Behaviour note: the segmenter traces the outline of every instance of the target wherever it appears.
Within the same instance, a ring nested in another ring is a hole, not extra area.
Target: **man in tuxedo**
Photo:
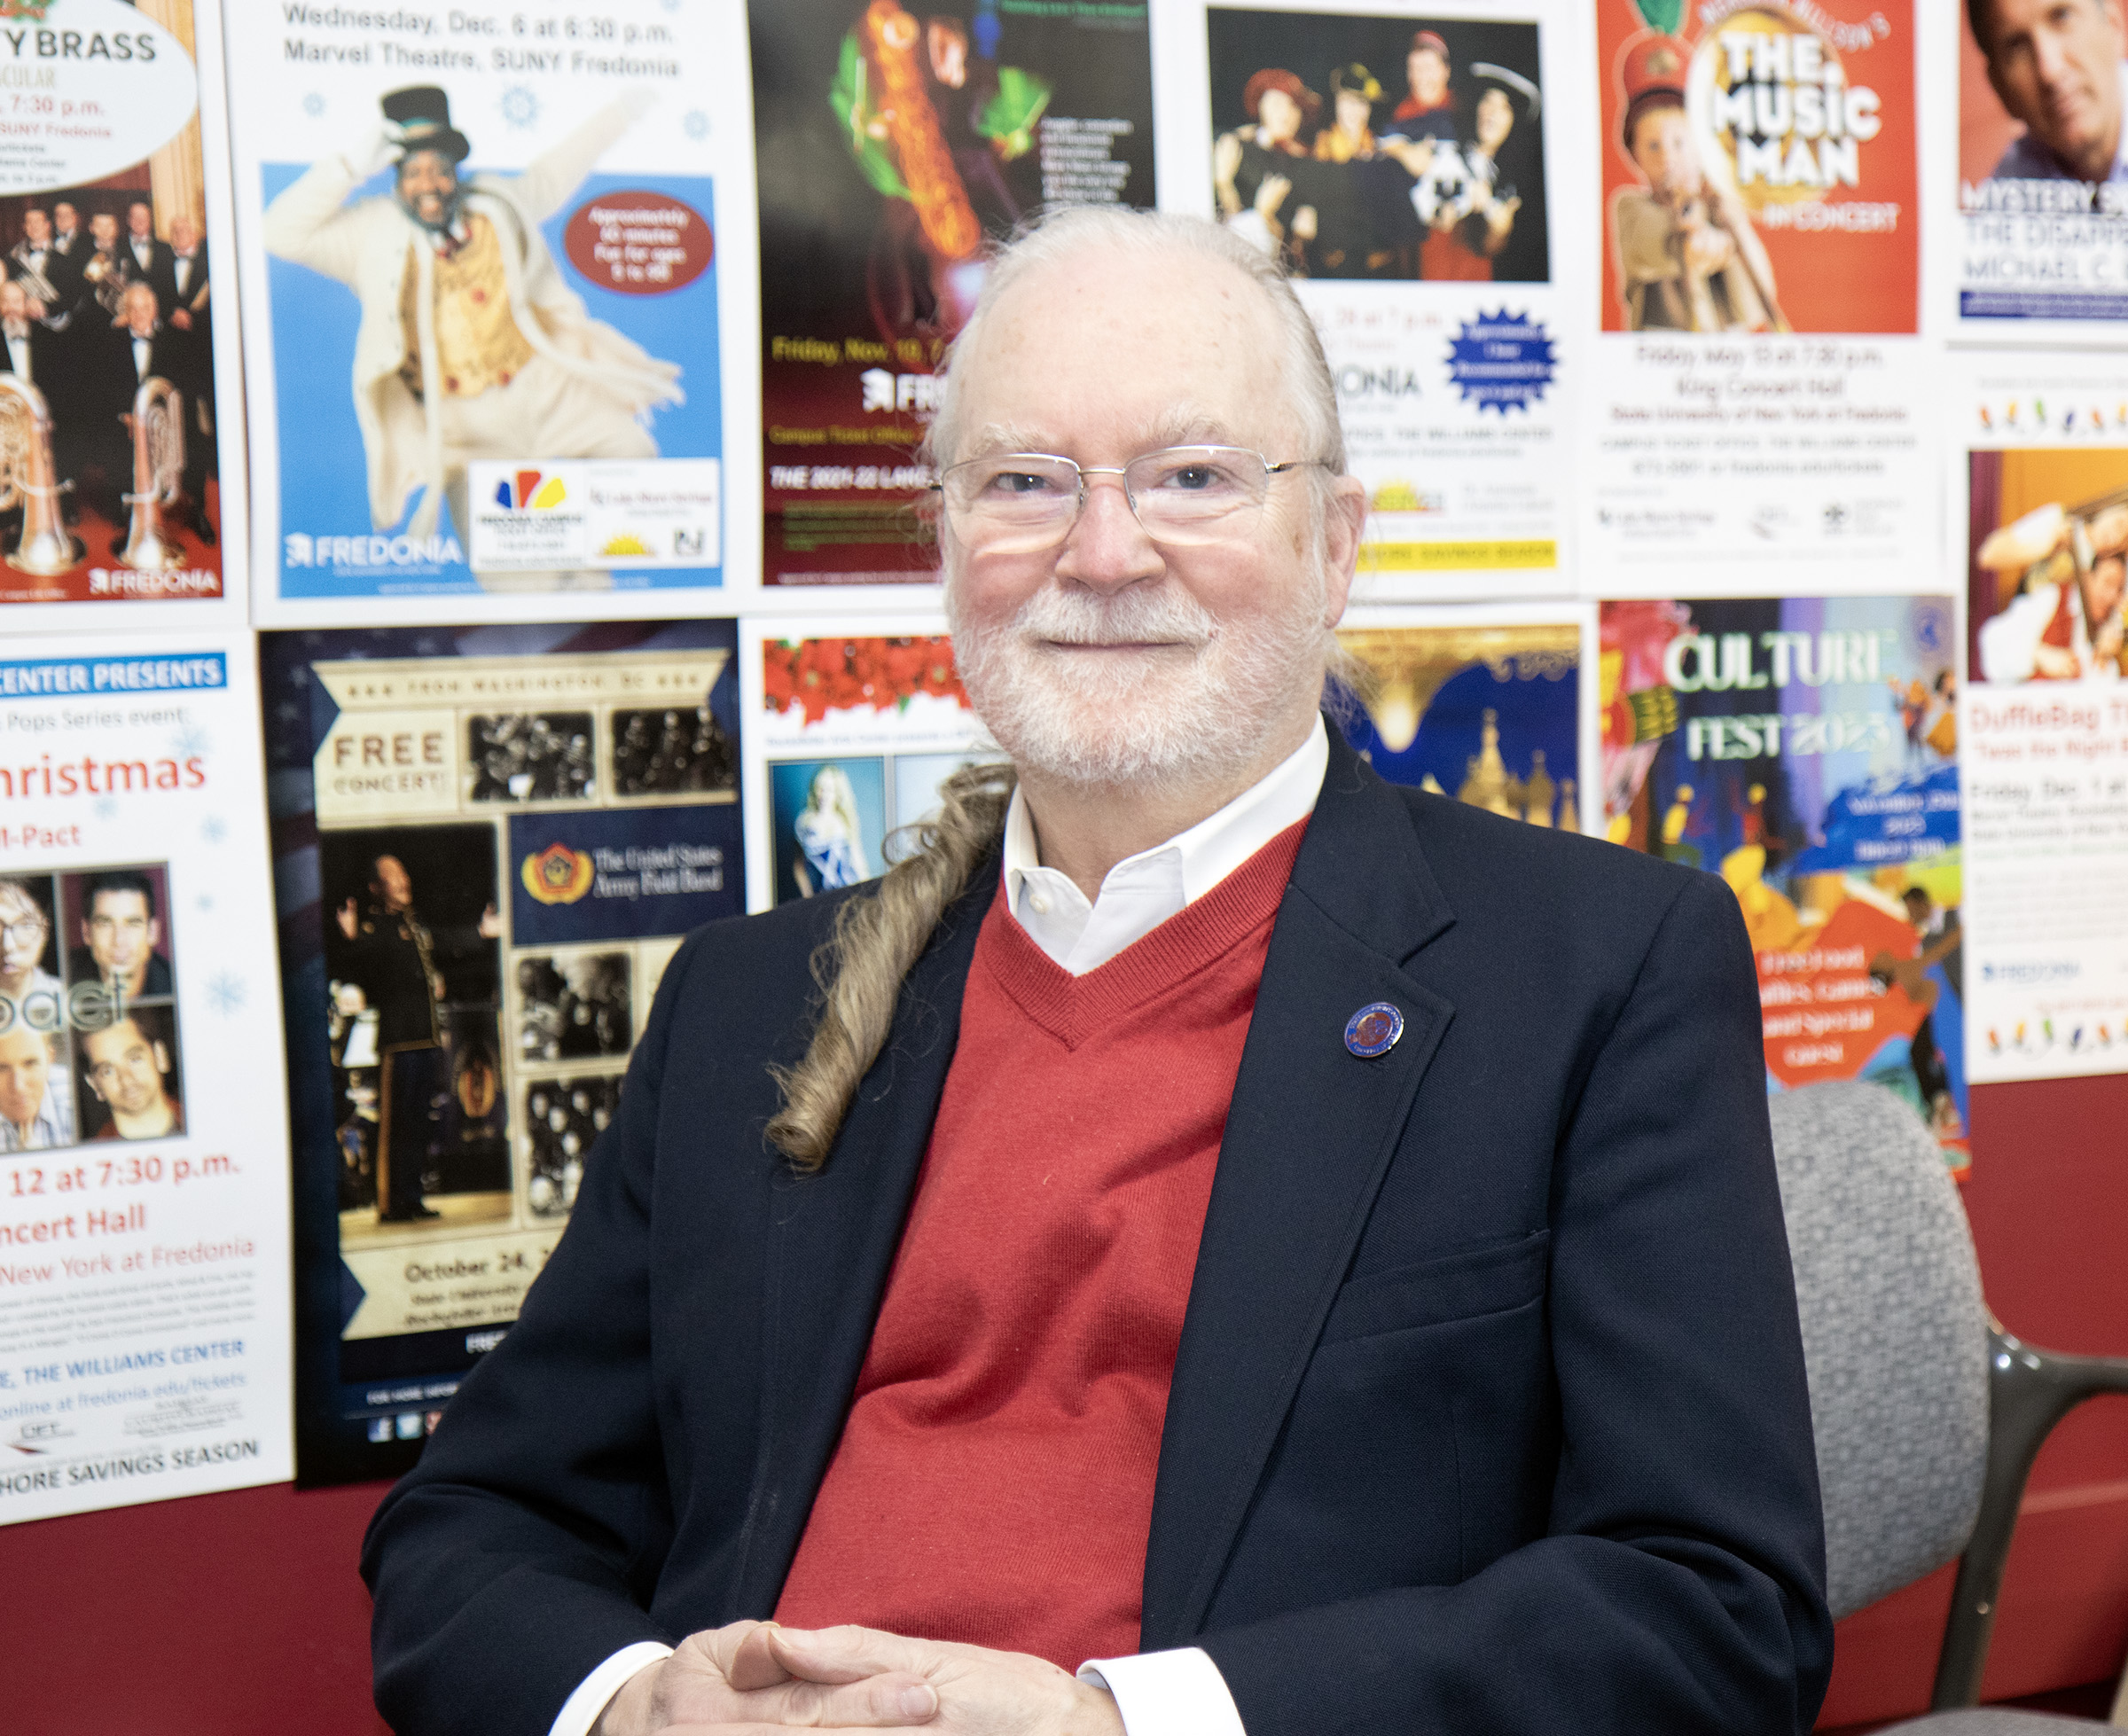
[[[0,334],[4,334],[5,343],[0,347],[0,371],[11,372],[29,384],[43,386],[37,373],[43,346],[54,340],[33,316],[30,298],[22,281],[12,278],[0,285]]]
[[[173,328],[198,333],[203,332],[209,301],[207,254],[200,226],[190,216],[179,215],[170,225],[170,238],[150,280]]]
[[[66,330],[77,292],[68,260],[54,247],[51,221],[46,212],[33,206],[23,213],[23,237],[7,254],[6,269],[9,280],[19,283],[29,302],[27,314],[53,333]]]
[[[379,1704],[401,1736],[911,1726],[993,1736],[1807,1732],[1832,1659],[1809,1404],[1770,1140],[1756,979],[1741,912],[1721,880],[1383,782],[1325,725],[1320,707],[1365,517],[1314,328],[1271,262],[1201,220],[1088,207],[1054,215],[994,262],[929,436],[956,669],[1011,764],[956,772],[920,847],[879,881],[699,931],[673,959],[564,1233],[505,1340],[472,1372],[368,1538]]]
[[[131,257],[131,275],[138,280],[158,285],[170,278],[173,254],[171,245],[155,237],[153,207],[147,200],[136,199],[127,207],[124,246]]]
[[[188,410],[201,375],[192,334],[172,329],[162,319],[156,293],[144,279],[127,283],[120,297],[118,323],[107,332],[83,333],[99,339],[96,364],[84,371],[93,395],[85,408],[93,446],[90,462],[102,475],[90,497],[99,511],[122,529],[128,522],[128,504],[122,497],[133,488],[133,411],[137,391],[150,378],[161,377],[184,394]],[[187,421],[184,480],[187,504],[180,516],[203,541],[215,540],[204,507],[203,445]]]

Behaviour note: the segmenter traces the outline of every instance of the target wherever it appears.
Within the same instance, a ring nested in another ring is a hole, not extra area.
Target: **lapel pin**
[[[1376,1059],[1392,1049],[1404,1033],[1404,1019],[1398,1007],[1385,1002],[1376,1002],[1362,1007],[1353,1015],[1344,1029],[1344,1043],[1350,1052],[1362,1059]]]

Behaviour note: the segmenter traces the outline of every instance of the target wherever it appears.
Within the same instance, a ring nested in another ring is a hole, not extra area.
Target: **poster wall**
[[[287,1186],[258,733],[249,639],[164,633],[12,643],[0,669],[0,1524],[282,1480],[290,1475]]]
[[[218,12],[170,1],[57,0],[35,12],[35,26],[0,35],[8,102],[0,168],[0,615],[9,629],[135,629],[152,617],[200,627],[242,618],[244,482],[236,330],[225,297],[219,321],[214,284],[231,277]]]
[[[1565,591],[1561,550],[1567,513],[1562,460],[1574,348],[1559,282],[1564,266],[1553,223],[1561,153],[1571,150],[1577,107],[1558,76],[1568,9],[1549,4],[1396,8],[1389,14],[1303,0],[1288,6],[1177,6],[1162,14],[1162,203],[1213,216],[1286,265],[1320,332],[1336,387],[1351,471],[1367,485],[1370,519],[1361,559],[1371,596],[1430,599]]]
[[[1686,10],[1673,0],[1597,0],[1601,197],[1600,338],[1592,370],[1587,494],[1592,575],[1601,595],[1662,595],[1682,582],[1738,595],[1796,585],[1864,591],[1930,582],[1933,470],[1924,442],[1930,371],[1918,333],[1920,254],[1913,4],[1729,0]]]
[[[724,408],[753,403],[753,215],[742,24],[732,8],[618,0],[581,15],[241,6],[231,40],[232,134],[239,215],[262,620],[359,620],[381,600],[399,620],[463,617],[472,598],[489,620],[553,613],[560,592],[575,615],[686,610],[753,567],[753,444],[729,439]]]
[[[1100,0],[1046,0],[1041,6],[976,4],[920,15],[891,0],[752,0],[749,8],[761,228],[761,440],[765,484],[762,582],[778,587],[927,583],[936,563],[909,500],[930,479],[915,450],[935,400],[937,369],[983,283],[982,247],[1044,205],[1154,203],[1152,85],[1146,6]]]
[[[2128,684],[2124,684],[2124,580],[2128,577],[2128,370],[2073,379],[1979,361],[1964,395],[1963,489],[1970,677],[1962,713],[1968,775],[1968,880],[1975,963],[1968,1049],[1974,1078],[1985,1081],[2077,1075],[2128,1070],[2128,925],[2109,890],[2128,861]]]
[[[1601,736],[1606,834],[1614,841],[1722,876],[1741,903],[1757,958],[1770,1090],[1855,1077],[1883,1084],[1907,1099],[1935,1133],[1954,1172],[1968,1167],[1962,848],[1953,600],[1946,596],[1619,601],[1601,606]]]
[[[283,633],[264,637],[262,684],[271,738],[302,1292],[298,1300],[298,1471],[307,1482],[377,1474],[409,1459],[463,1373],[501,1337],[567,1220],[591,1145],[612,1116],[626,1064],[664,967],[687,930],[742,909],[739,751],[731,622]]]

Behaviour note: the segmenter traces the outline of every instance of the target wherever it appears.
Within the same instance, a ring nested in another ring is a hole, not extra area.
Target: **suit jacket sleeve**
[[[1583,1087],[1562,1117],[1551,1185],[1548,1325],[1561,1443],[1544,1534],[1453,1585],[1399,1588],[1207,1633],[1200,1640],[1224,1674],[1249,1736],[1326,1736],[1338,1732],[1806,1732],[1813,1719],[1832,1660],[1815,1463],[1793,1293],[1764,1105],[1759,1009],[1748,940],[1733,895],[1714,876],[1691,875],[1660,920],[1612,1028],[1596,1042]]]
[[[608,1655],[639,1640],[671,1641],[645,1612],[673,1527],[653,1395],[650,1336],[649,1215],[656,1129],[675,1003],[699,948],[690,943],[671,962],[631,1063],[615,1120],[595,1147],[569,1225],[528,1295],[516,1325],[465,1381],[413,1472],[389,1494],[370,1526],[361,1568],[377,1601],[372,1633],[377,1705],[401,1736],[491,1736],[499,1730],[544,1730],[575,1685]]]

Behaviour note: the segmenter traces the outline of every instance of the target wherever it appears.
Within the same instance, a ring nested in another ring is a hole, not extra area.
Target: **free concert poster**
[[[2128,683],[2124,683],[2124,587],[2128,570],[2128,370],[2007,369],[2002,357],[1986,357],[1962,394],[1963,543],[1968,565],[1968,680],[1961,719],[1967,762],[1968,903],[1975,950],[1968,1050],[1974,1078],[1986,1082],[2128,1071],[2128,922],[2112,893],[2128,863]]]
[[[1475,612],[1363,607],[1350,612],[1338,637],[1366,676],[1341,718],[1348,741],[1389,781],[1421,787],[1534,825],[1578,832],[1584,829],[1586,708],[1581,674],[1593,630],[1588,606],[1529,606]]]
[[[733,624],[715,621],[267,634],[261,683],[273,756],[274,825],[290,1067],[298,1272],[297,1475],[314,1483],[386,1474],[411,1459],[461,1376],[504,1334],[566,1222],[592,1144],[613,1115],[627,1061],[665,966],[688,930],[744,908]]]
[[[1968,1167],[1964,929],[1954,601],[1946,596],[1612,601],[1602,604],[1600,710],[1605,825],[1610,841],[1721,876],[1737,895],[1756,953],[1770,1090],[1833,1079],[1865,1079],[1890,1087],[1926,1121],[1955,1172]]]
[[[1980,8],[1985,36],[1976,36],[1968,6],[1946,7],[1937,56],[1943,86],[1958,90],[1956,154],[1956,210],[1941,202],[1936,251],[1949,332],[1967,340],[2120,344],[2128,335],[2128,152],[2122,148],[2125,44],[2120,8],[2103,0],[2085,0],[2024,19],[1996,0]]]
[[[381,600],[401,619],[495,618],[574,615],[681,613],[755,567],[752,434],[734,444],[724,410],[753,402],[753,213],[742,21],[734,7],[615,0],[588,11],[381,10],[241,0],[231,35],[232,121],[262,621],[360,621]]]
[[[1598,595],[1663,595],[1684,583],[1734,595],[1796,587],[1867,591],[1931,583],[1930,463],[1921,443],[1931,382],[1919,337],[1915,9],[1911,0],[1597,0],[1601,323],[1589,403],[1587,551]]]
[[[996,755],[960,687],[943,618],[919,616],[841,619],[825,633],[818,618],[743,622],[748,787],[755,809],[748,825],[748,907],[756,910],[874,878],[901,856],[898,832],[937,812],[939,786],[955,770]]]
[[[11,642],[0,662],[0,1524],[281,1481],[291,1474],[288,1195],[255,681],[249,636],[165,631]]]
[[[1144,0],[1044,0],[1040,5],[974,0],[944,12],[904,9],[898,0],[749,0],[761,231],[762,452],[765,473],[763,583],[774,586],[927,583],[935,575],[935,551],[910,502],[930,478],[915,451],[935,402],[938,366],[982,287],[983,246],[1045,205],[1154,202],[1153,103]]]
[[[12,7],[0,37],[0,615],[10,628],[137,628],[149,619],[204,626],[242,618],[244,490],[242,441],[217,12],[180,0],[54,0],[48,5]]]
[[[1288,269],[1322,338],[1338,396],[1351,472],[1367,485],[1370,515],[1360,561],[1368,595],[1422,599],[1558,592],[1565,515],[1561,481],[1574,356],[1558,285],[1564,254],[1556,240],[1557,153],[1571,147],[1579,92],[1553,73],[1567,35],[1566,7],[1539,3],[1372,12],[1303,0],[1282,6],[1178,7],[1163,15],[1162,172],[1165,203],[1212,216]]]

